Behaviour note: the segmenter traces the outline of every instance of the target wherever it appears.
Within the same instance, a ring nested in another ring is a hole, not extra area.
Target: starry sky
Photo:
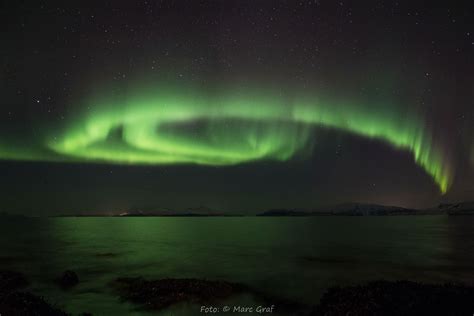
[[[466,0],[438,7],[410,1],[228,1],[106,1],[92,2],[20,1],[4,5],[1,11],[2,24],[0,130],[0,211],[33,215],[76,214],[114,214],[133,209],[154,210],[184,210],[203,206],[224,212],[252,213],[271,208],[315,208],[347,202],[375,203],[420,208],[448,202],[474,199],[474,45],[473,12]]]

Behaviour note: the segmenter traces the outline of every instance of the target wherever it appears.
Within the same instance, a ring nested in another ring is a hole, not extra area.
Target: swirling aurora
[[[379,140],[397,149],[408,151],[413,155],[414,161],[429,174],[442,193],[446,193],[452,181],[451,168],[439,144],[434,143],[432,134],[421,119],[415,115],[398,115],[389,107],[373,105],[363,106],[343,102],[325,101],[313,96],[293,96],[290,102],[279,94],[266,95],[239,90],[212,96],[196,92],[181,93],[172,89],[164,89],[160,92],[143,94],[118,100],[114,98],[96,98],[88,102],[87,110],[73,116],[64,127],[50,128],[38,145],[21,148],[4,147],[0,152],[0,158],[18,160],[81,162],[94,162],[118,164],[197,164],[214,166],[231,165],[260,160],[286,161],[298,154],[311,154],[318,128],[336,129],[371,139]]]

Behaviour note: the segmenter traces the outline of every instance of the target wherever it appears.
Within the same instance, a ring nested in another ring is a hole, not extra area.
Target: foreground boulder
[[[375,281],[364,285],[344,287],[338,287],[330,288],[323,296],[314,314],[331,316],[332,315],[425,315],[471,315],[474,311],[474,287],[470,287],[462,285],[447,284],[443,285],[433,285],[407,281],[399,281],[395,282],[383,281]]]
[[[186,301],[187,302],[204,303],[227,298],[235,294],[241,293],[245,290],[243,285],[233,283],[224,281],[215,281],[195,279],[171,279],[171,278],[149,281],[142,278],[118,278],[112,285],[118,291],[121,298],[143,306],[149,309],[160,310],[177,303]]]
[[[69,270],[65,270],[61,277],[57,279],[57,281],[61,288],[66,289],[73,287],[79,283],[79,279],[77,275],[74,271]]]

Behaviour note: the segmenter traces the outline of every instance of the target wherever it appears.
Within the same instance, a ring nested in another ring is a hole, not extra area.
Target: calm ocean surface
[[[25,273],[32,282],[30,289],[33,293],[41,295],[71,313],[91,312],[95,315],[149,315],[130,304],[119,301],[107,284],[117,277],[128,276],[142,276],[146,278],[185,277],[215,279],[240,282],[271,295],[315,305],[326,288],[333,285],[343,285],[376,279],[405,279],[434,282],[450,282],[455,281],[474,283],[474,217],[422,216],[397,216],[392,217],[148,217],[106,218],[62,218],[19,220],[0,220],[0,269],[12,269]],[[58,289],[53,280],[67,268],[76,271],[80,279],[79,285],[68,292]],[[181,304],[161,314],[172,313],[176,315],[199,314],[199,307]],[[233,299],[233,304],[252,304],[252,298],[243,296]]]

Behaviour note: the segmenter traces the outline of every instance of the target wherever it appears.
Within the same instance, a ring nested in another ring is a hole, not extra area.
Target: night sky
[[[11,2],[2,6],[0,138],[0,211],[33,215],[116,213],[131,209],[170,210],[205,207],[225,212],[253,213],[270,208],[315,208],[347,202],[375,203],[420,208],[448,202],[474,199],[474,16],[467,0],[440,5],[402,1],[116,1],[91,2],[61,1]]]

